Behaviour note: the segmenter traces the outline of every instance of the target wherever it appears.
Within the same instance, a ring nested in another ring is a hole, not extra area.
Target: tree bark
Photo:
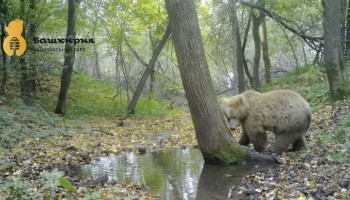
[[[61,79],[61,85],[57,103],[55,111],[55,113],[60,114],[64,116],[66,113],[66,107],[69,87],[70,87],[71,78],[73,70],[75,56],[74,45],[75,44],[67,42],[65,46],[64,63]],[[75,0],[69,0],[68,3],[68,9],[67,30],[66,37],[69,39],[74,39],[76,34],[75,29],[75,8],[76,10]]]
[[[251,10],[252,22],[252,34],[254,42],[254,50],[253,69],[253,81],[252,85],[253,89],[257,90],[260,86],[259,68],[260,68],[261,48],[261,40],[259,30],[260,26],[262,22],[262,17],[263,15],[261,11],[259,14],[260,15],[255,14],[253,9]]]
[[[32,95],[33,95],[31,90],[30,89],[30,85],[28,69],[28,64],[27,53],[25,52],[20,58],[19,56],[19,61],[21,68],[21,78],[20,83],[21,93],[20,95],[24,103],[27,105],[31,103]],[[25,13],[26,12],[25,8],[27,7],[24,0],[21,0],[20,3],[20,7],[21,13]],[[23,33],[23,38],[27,38],[26,32],[25,25],[23,25],[23,30],[22,35]]]
[[[252,158],[250,157],[246,149],[238,145],[225,124],[224,118],[219,108],[215,94],[207,62],[205,57],[205,53],[197,16],[194,0],[166,0],[166,7],[171,26],[173,42],[176,54],[181,77],[190,109],[192,120],[194,124],[196,136],[202,154],[206,163],[222,163],[231,164]],[[272,157],[268,156],[270,158],[265,161],[276,162]]]
[[[341,99],[345,96],[348,96],[350,91],[349,84],[347,68],[345,64],[342,45],[341,36],[341,0],[323,0],[324,13],[323,17],[324,37],[324,47],[325,61],[327,76],[329,84],[331,96],[336,99]]]
[[[230,0],[229,4],[230,6],[230,19],[233,32],[232,34],[233,36],[233,55],[234,59],[233,59],[235,63],[233,63],[233,69],[234,73],[235,71],[238,73],[235,73],[234,82],[237,83],[238,90],[239,94],[245,91],[245,86],[244,65],[244,54],[242,48],[241,42],[241,38],[238,24],[237,9],[236,5],[237,1],[235,0]]]
[[[154,70],[156,62],[160,53],[171,33],[170,25],[169,24],[164,34],[162,39],[159,43],[156,50],[154,52],[151,59],[147,65],[145,70],[140,81],[134,94],[130,102],[128,109],[128,114],[134,114],[137,103],[138,100],[145,85],[150,74],[152,70]]]
[[[270,83],[271,81],[271,62],[269,56],[269,49],[268,44],[267,29],[266,20],[266,16],[264,16],[263,19],[262,23],[263,41],[262,45],[263,47],[263,56],[265,76],[265,81],[266,83]]]
[[[350,58],[350,0],[348,2],[347,12],[346,21],[346,49],[345,54],[346,58],[344,59],[349,60]]]
[[[347,0],[341,0],[341,38],[343,42],[346,38],[346,23],[347,13],[346,15],[347,10],[346,3],[347,5]],[[342,50],[345,50],[345,45],[343,47],[344,49]]]
[[[95,78],[99,80],[101,79],[101,75],[99,63],[99,56],[98,52],[97,45],[98,44],[94,43],[94,54],[95,58],[94,67],[94,72]]]
[[[244,70],[247,77],[249,81],[251,87],[252,87],[253,79],[249,70],[249,69],[246,57],[245,56],[245,52],[246,46],[248,39],[248,35],[252,19],[252,18],[250,15],[249,17],[245,31],[243,37],[242,51],[243,53]]]
[[[36,8],[36,4],[35,0],[30,0],[29,5],[30,13],[31,13],[30,17],[32,20],[30,24],[29,25],[29,29],[28,38],[30,38],[30,41],[26,42],[28,43],[27,45],[29,52],[34,52],[33,50],[34,46],[33,42],[35,37],[36,37],[37,27],[38,26],[34,23],[36,15],[35,12]],[[28,81],[28,85],[30,92],[34,95],[36,91],[37,81],[37,67],[36,62],[33,57],[32,55],[34,53],[29,54],[29,60]]]
[[[1,46],[2,56],[2,65],[0,70],[1,74],[0,96],[4,96],[6,95],[6,91],[7,75],[8,77],[7,70],[7,64],[6,60],[7,56],[4,50],[2,45],[4,41],[5,37],[5,22],[3,21],[0,23],[1,35],[0,42]],[[0,0],[0,16],[3,20],[6,14],[6,6],[3,1],[4,0]]]

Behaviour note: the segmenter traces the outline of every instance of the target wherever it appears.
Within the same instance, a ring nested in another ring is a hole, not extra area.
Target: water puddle
[[[136,183],[146,185],[149,189],[151,194],[159,196],[162,199],[181,199],[186,200],[199,199],[227,199],[234,185],[238,183],[241,178],[251,173],[268,169],[272,166],[254,165],[222,166],[204,164],[202,156],[198,149],[188,149],[179,149],[163,151],[152,153],[147,153],[144,155],[137,155],[133,153],[128,153],[123,155],[103,157],[98,160],[94,161],[89,165],[83,166],[81,172],[81,177],[82,181],[89,180],[94,180],[103,177],[108,177],[108,181],[115,181],[119,183]]]

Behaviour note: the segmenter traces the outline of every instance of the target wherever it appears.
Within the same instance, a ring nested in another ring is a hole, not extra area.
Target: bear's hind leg
[[[292,151],[297,151],[302,149],[305,145],[305,137],[303,136],[299,138],[293,143],[293,146]]]
[[[253,140],[251,141],[254,147],[255,151],[260,152],[260,153],[264,151],[266,147],[267,143],[267,136],[266,132],[260,132],[252,135],[256,136],[250,140]]]
[[[243,131],[242,132],[239,142],[240,145],[247,146],[250,144],[250,140],[247,134]]]

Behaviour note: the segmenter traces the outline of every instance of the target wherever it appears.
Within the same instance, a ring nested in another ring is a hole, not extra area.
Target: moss
[[[246,160],[247,155],[248,155],[246,150],[243,148],[239,146],[235,145],[226,145],[228,146],[224,146],[220,147],[212,152],[211,154],[204,155],[206,162],[208,162],[216,164],[220,163],[221,164],[237,164],[242,162]]]

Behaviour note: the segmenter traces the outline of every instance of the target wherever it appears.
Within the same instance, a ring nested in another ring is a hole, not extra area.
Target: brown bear
[[[267,136],[266,131],[274,132],[275,136],[275,142],[273,150],[276,154],[280,154],[288,148],[291,143],[294,151],[298,150],[305,146],[305,135],[311,123],[311,110],[309,104],[298,93],[288,90],[278,90],[262,93],[251,90],[239,94],[228,99],[223,99],[221,106],[222,111],[229,121],[229,126],[231,130],[235,130],[240,123],[242,130],[242,134],[239,143],[246,146],[252,143],[256,151],[261,152],[265,150],[267,142]]]

